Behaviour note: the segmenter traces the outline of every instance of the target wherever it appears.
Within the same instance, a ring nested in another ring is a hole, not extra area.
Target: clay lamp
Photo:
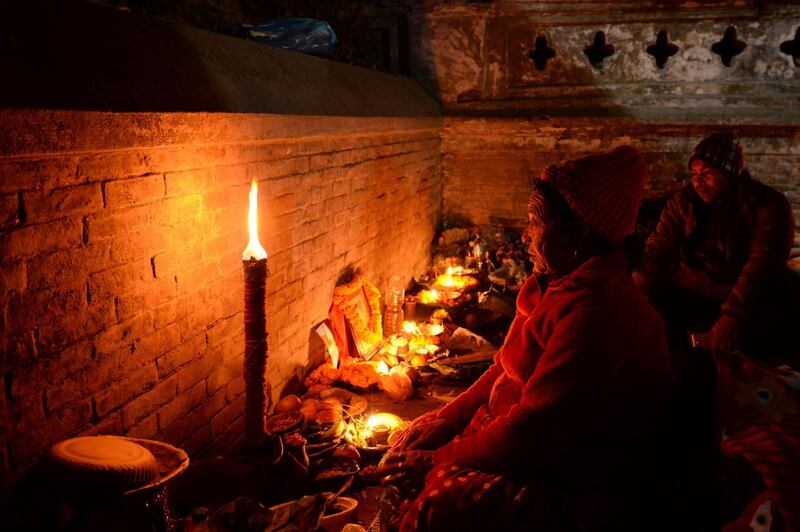
[[[395,415],[390,413],[378,413],[370,416],[366,422],[366,429],[369,434],[368,439],[377,445],[386,444],[391,433],[401,427],[403,423],[402,419]]]
[[[429,290],[423,290],[419,292],[418,297],[418,302],[429,305],[438,303],[441,298],[439,291],[435,289]]]

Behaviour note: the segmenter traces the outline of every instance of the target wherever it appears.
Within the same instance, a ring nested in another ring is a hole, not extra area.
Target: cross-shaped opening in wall
[[[746,42],[738,38],[737,31],[734,26],[729,26],[725,31],[722,39],[711,46],[712,52],[720,56],[723,64],[727,67],[731,67],[731,62],[734,56],[739,55],[747,46]]]
[[[592,44],[584,48],[584,54],[585,54],[594,68],[598,69],[602,69],[604,60],[614,54],[615,48],[612,44],[607,44],[605,32],[599,31],[595,33],[594,39]]]
[[[678,52],[679,48],[677,45],[669,42],[669,31],[661,29],[657,35],[656,42],[646,48],[646,53],[654,57],[655,58],[657,67],[663,69],[666,65],[667,60]]]
[[[545,69],[548,61],[556,55],[555,50],[549,47],[545,36],[540,35],[535,38],[535,46],[533,50],[529,52],[528,56],[534,63],[536,69],[540,71]]]
[[[792,40],[784,41],[780,46],[780,51],[792,57],[794,65],[800,67],[800,27],[798,27]]]

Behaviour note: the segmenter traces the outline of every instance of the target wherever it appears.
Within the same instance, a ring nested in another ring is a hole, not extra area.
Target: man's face
[[[691,163],[690,167],[693,186],[698,195],[704,203],[709,204],[729,190],[733,182],[733,178],[729,174],[718,169],[707,165],[705,162],[699,159],[695,159]]]

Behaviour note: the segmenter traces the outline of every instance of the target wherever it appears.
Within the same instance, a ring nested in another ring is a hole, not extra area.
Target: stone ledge
[[[271,114],[195,113],[146,113],[0,109],[0,157],[60,152],[65,153],[189,145],[196,146],[235,143],[255,143],[284,142],[296,139],[341,139],[348,136],[361,138],[375,135],[419,133],[426,132],[431,136],[437,136],[442,124],[440,116],[396,117],[305,116]]]
[[[0,90],[0,107],[124,111],[153,111],[267,113],[299,115],[383,116],[438,116],[436,104],[411,80],[180,25],[73,0],[47,2],[37,1],[4,3],[0,8],[0,65],[5,78]]]

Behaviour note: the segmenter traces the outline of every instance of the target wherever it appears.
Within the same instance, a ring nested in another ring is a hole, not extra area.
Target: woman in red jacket
[[[525,232],[535,272],[522,288],[517,301],[517,315],[492,367],[469,389],[442,408],[415,421],[380,469],[381,473],[407,479],[426,477],[422,491],[404,505],[401,530],[462,530],[492,527],[498,530],[563,530],[565,514],[573,524],[613,529],[654,529],[642,500],[654,498],[654,446],[669,385],[670,364],[661,320],[631,280],[621,241],[633,231],[647,168],[638,150],[625,146],[546,169],[536,184],[528,205],[529,224]]]

